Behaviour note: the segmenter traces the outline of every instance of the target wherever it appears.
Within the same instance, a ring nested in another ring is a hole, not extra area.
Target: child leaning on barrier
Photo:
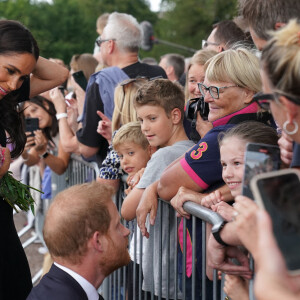
[[[235,197],[242,194],[242,185],[245,165],[244,164],[244,157],[247,143],[260,143],[273,145],[277,145],[278,138],[276,130],[271,127],[255,121],[249,121],[240,124],[220,135],[219,145],[220,149],[220,156],[222,168],[222,177],[225,183],[229,188],[233,197]],[[227,203],[223,201],[223,198],[219,190],[217,190],[202,198],[201,205],[205,206],[220,214],[226,221],[230,222],[234,216],[234,208]],[[233,300],[240,300],[249,299],[248,290],[248,282],[240,276],[234,275],[225,275],[224,292]],[[257,209],[254,202],[250,204],[252,209]],[[248,203],[243,203],[245,209],[250,208]]]
[[[116,133],[112,141],[112,145],[120,160],[121,167],[124,172],[128,174],[127,182],[130,181],[135,174],[143,171],[151,157],[153,147],[150,146],[148,141],[141,130],[141,126],[139,122],[131,122],[122,126]],[[127,293],[128,299],[133,299],[133,277],[134,263],[136,263],[135,269],[137,273],[136,280],[136,295],[138,295],[138,286],[139,276],[138,276],[140,260],[140,255],[139,251],[140,247],[140,231],[137,226],[136,239],[134,235],[133,235],[131,240],[129,249],[131,260],[128,271],[127,278]],[[126,191],[125,189],[126,194],[130,194],[131,189],[130,185]]]
[[[136,216],[136,210],[141,198],[148,197],[157,197],[157,186],[160,176],[165,168],[194,145],[192,141],[188,140],[183,126],[184,104],[184,94],[182,88],[177,84],[165,79],[158,79],[153,81],[149,81],[138,90],[134,103],[142,131],[151,145],[159,148],[152,156],[139,182],[124,200],[121,211],[121,215],[127,220],[133,220]],[[150,291],[154,280],[154,291],[155,295],[159,294],[160,279],[159,272],[159,259],[162,258],[162,274],[161,278],[162,288],[162,297],[166,298],[168,285],[167,282],[167,261],[169,261],[169,282],[175,282],[176,272],[174,267],[176,258],[175,254],[176,242],[175,213],[167,214],[166,210],[161,211],[158,209],[157,219],[154,226],[151,226],[149,239],[143,239],[143,257],[142,261],[144,281],[143,282],[143,290]],[[160,224],[160,216],[162,213],[162,257],[159,257],[159,241],[158,237]],[[169,294],[170,298],[174,298],[176,292],[173,285],[170,285]],[[167,243],[170,239],[170,255],[167,249]]]

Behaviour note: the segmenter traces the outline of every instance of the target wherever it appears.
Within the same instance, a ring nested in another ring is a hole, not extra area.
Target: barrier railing
[[[53,172],[51,176],[52,192],[52,200],[57,193],[73,185],[91,181],[97,178],[99,174],[99,169],[97,163],[84,161],[79,155],[72,154],[69,162],[68,167],[64,174],[58,175]],[[51,202],[51,199],[45,199],[40,201],[36,210],[34,222],[35,228],[35,234],[23,243],[23,248],[30,246],[34,242],[38,240],[45,246],[43,239],[42,231],[44,223],[45,214]],[[42,268],[33,276],[32,280],[33,284],[38,281],[42,274]],[[32,228],[32,223],[31,225],[22,230],[18,233],[20,237],[26,232]]]
[[[184,209],[192,216],[190,221],[183,219],[183,237],[182,260],[178,259],[179,250],[178,249],[178,235],[179,221],[173,208],[167,202],[160,200],[158,206],[158,214],[155,221],[159,223],[159,232],[157,237],[150,227],[150,235],[154,240],[158,241],[158,249],[152,249],[152,259],[148,260],[147,264],[158,264],[158,272],[151,272],[152,281],[151,288],[143,286],[143,272],[145,259],[141,258],[139,265],[137,259],[137,251],[143,258],[143,242],[145,239],[140,235],[140,243],[136,244],[137,238],[137,225],[135,220],[123,223],[131,229],[131,238],[135,241],[134,245],[133,267],[129,268],[122,268],[116,271],[105,280],[101,287],[101,293],[105,299],[168,299],[189,299],[193,300],[200,299],[215,300],[224,299],[226,295],[221,290],[221,283],[218,279],[216,269],[214,272],[214,279],[212,283],[206,278],[206,223],[211,224],[213,229],[223,223],[223,218],[218,214],[206,208],[191,202],[185,202]],[[187,243],[190,237],[192,241],[192,272],[190,278],[186,274],[186,262],[187,255],[191,254],[188,249]],[[116,204],[120,211],[122,203],[122,190],[116,198]],[[196,244],[201,245],[201,258],[197,258],[197,253],[199,249]],[[201,271],[197,266],[198,259],[201,259]],[[170,234],[162,234],[162,226]],[[131,278],[132,286],[127,286],[128,278]],[[187,232],[187,221],[191,226],[191,230]],[[197,243],[197,236],[201,236],[201,243]],[[171,238],[170,229],[175,235],[175,239]],[[128,298],[130,288],[132,297]],[[179,267],[180,263],[182,266],[181,271]],[[173,262],[171,265],[169,261]]]
[[[222,216],[204,207],[191,202],[186,202],[183,209],[191,215],[190,221],[177,218],[176,213],[169,203],[159,199],[157,220],[159,224],[158,234],[153,232],[150,225],[150,237],[159,245],[156,249],[153,243],[152,252],[147,262],[143,257],[144,239],[138,231],[136,221],[127,222],[123,221],[124,225],[130,228],[131,232],[130,238],[134,239],[133,260],[131,268],[125,267],[119,269],[105,279],[99,290],[105,299],[110,300],[137,299],[141,300],[148,299],[160,299],[213,300],[226,299],[221,287],[221,283],[218,279],[216,270],[214,273],[214,279],[212,283],[206,278],[206,223],[212,224],[212,230],[223,222]],[[99,173],[97,164],[84,161],[80,156],[72,155],[67,171],[63,175],[59,176],[53,173],[52,178],[52,189],[53,197],[60,191],[70,186],[96,179]],[[143,270],[146,264],[152,264],[152,272],[148,272],[147,277],[151,279],[150,287],[143,286]],[[124,186],[123,184],[114,199],[120,212],[124,195]],[[186,260],[191,256],[192,271],[190,276],[186,276]],[[180,249],[178,246],[178,230],[182,225],[182,244]],[[39,222],[36,227],[37,233],[41,235],[43,222]],[[138,252],[140,257],[138,262]],[[182,255],[182,259],[177,258]],[[138,244],[138,235],[140,239]],[[191,245],[187,244],[192,241]]]
[[[72,154],[69,163],[68,167],[64,174],[58,175],[52,172],[51,182],[52,180],[52,200],[57,193],[73,185],[82,183],[89,182],[96,179],[99,175],[99,170],[98,166],[96,162],[88,162],[82,159],[82,157],[74,154]]]

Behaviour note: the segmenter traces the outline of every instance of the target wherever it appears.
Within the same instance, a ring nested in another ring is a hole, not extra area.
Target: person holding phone
[[[255,143],[271,145],[277,145],[278,137],[277,133],[275,129],[262,123],[249,121],[239,124],[231,129],[220,135],[219,139],[220,153],[220,159],[222,167],[222,177],[225,183],[229,188],[233,197],[235,197],[242,194],[243,185],[242,186],[245,169],[244,159],[247,143]],[[217,190],[202,198],[201,205],[207,207],[220,214],[227,222],[231,221],[234,215],[234,210],[232,206],[223,201],[223,195]],[[248,284],[246,280],[237,275],[226,275],[224,289],[225,293],[233,300],[237,300],[248,299]],[[255,209],[256,205],[253,203],[250,209]],[[211,273],[209,277],[213,277]]]
[[[289,138],[298,143],[300,142],[300,133],[299,129],[300,117],[300,93],[299,89],[300,75],[298,71],[300,67],[300,26],[294,19],[283,28],[271,34],[271,38],[267,43],[263,49],[261,58],[263,91],[263,94],[255,99],[259,104],[267,109],[270,108],[273,115],[277,123],[285,132]],[[287,275],[287,268],[282,262],[282,255],[277,245],[272,244],[274,247],[270,255],[274,254],[275,259],[272,276],[267,276],[263,281],[274,290],[279,292],[266,293],[266,289],[258,288],[262,284],[257,280],[255,281],[256,295],[258,299],[298,299],[300,288],[300,276],[293,276]],[[266,264],[262,258],[265,257],[265,246],[255,237],[248,236],[249,230],[244,224],[243,219],[254,220],[253,226],[261,231],[265,228],[259,228],[255,221],[256,219],[256,212],[246,210],[244,203],[249,203],[253,201],[248,198],[239,195],[236,199],[237,205],[235,205],[235,225],[237,229],[237,235],[251,252],[257,264],[257,278],[263,278],[262,274],[270,274],[270,264]],[[219,259],[215,260],[215,265],[226,265],[226,254],[227,248],[219,244]],[[225,243],[232,243],[232,236],[226,234],[229,223],[223,229],[221,233],[221,237]],[[268,229],[265,233],[269,240],[274,240],[273,234]]]
[[[279,125],[285,132],[289,138],[300,144],[300,132],[299,128],[300,122],[300,92],[299,88],[300,76],[299,72],[300,64],[300,24],[295,20],[291,20],[285,27],[271,34],[271,38],[267,43],[262,52],[262,72],[261,70],[264,94],[258,101],[263,105],[268,105],[275,119]],[[280,255],[276,255],[276,268],[270,278],[265,279],[270,286],[279,292],[273,299],[299,299],[300,292],[300,277],[286,276],[287,272],[286,267],[282,265]],[[261,243],[258,243],[258,261],[260,269],[258,269],[258,278],[262,278],[262,274],[268,272],[269,268],[262,260],[264,251]],[[262,289],[257,288],[257,294],[260,299],[272,299],[262,294]],[[273,240],[271,231],[264,233],[268,240]],[[255,286],[259,288],[260,284],[257,280]],[[266,223],[270,222],[264,217]],[[278,249],[275,244],[275,249]]]
[[[74,54],[71,59],[70,64],[72,77],[71,75],[68,83],[73,90],[74,91],[65,96],[56,88],[50,91],[50,97],[58,114],[64,114],[65,116],[59,123],[59,128],[60,132],[64,137],[61,142],[63,148],[66,152],[73,153],[71,152],[78,153],[78,142],[75,133],[78,129],[81,123],[78,123],[81,119],[83,111],[85,95],[85,85],[88,81],[91,75],[93,74],[98,63],[92,54],[86,53],[81,54]]]
[[[10,154],[12,158],[17,157],[23,150],[26,140],[21,117],[17,109],[18,103],[60,84],[65,81],[68,75],[68,70],[39,56],[39,49],[36,41],[28,29],[18,22],[10,20],[0,20],[0,132],[0,144],[4,149],[7,144],[6,132],[9,137],[8,141],[13,145],[13,149]],[[26,299],[32,287],[30,271],[26,256],[17,234],[13,220],[13,209],[0,195],[0,234],[2,241],[0,247],[0,299]],[[6,149],[2,169],[5,162],[9,165],[10,158]]]

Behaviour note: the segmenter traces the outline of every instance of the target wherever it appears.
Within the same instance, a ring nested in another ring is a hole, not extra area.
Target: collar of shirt
[[[77,273],[66,267],[54,262],[54,263],[57,267],[61,269],[67,273],[72,277],[78,282],[85,292],[87,294],[88,300],[99,300],[99,295],[97,291],[93,285],[83,277]]]

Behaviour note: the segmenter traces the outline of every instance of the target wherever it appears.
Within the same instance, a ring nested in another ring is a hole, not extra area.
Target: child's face
[[[143,133],[146,137],[148,141],[151,146],[159,147],[163,147],[167,146],[172,145],[172,137],[174,133],[174,129],[172,119],[168,117],[165,111],[162,107],[158,106],[148,105],[144,105],[136,108],[137,116],[141,124],[141,129]]]
[[[120,163],[123,170],[129,175],[133,175],[142,168],[146,167],[148,161],[149,161],[150,157],[150,153],[149,148],[145,149],[141,146],[132,142],[125,142],[117,147],[117,153],[120,158]]]
[[[222,176],[224,181],[230,189],[233,196],[241,195],[242,191],[242,183],[244,171],[244,154],[246,147],[246,143],[240,139],[235,137],[231,137],[224,140],[220,149],[221,162],[223,170],[222,171]]]

